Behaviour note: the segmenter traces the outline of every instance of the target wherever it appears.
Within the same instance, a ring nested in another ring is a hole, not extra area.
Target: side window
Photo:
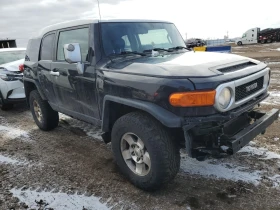
[[[71,30],[65,31],[63,31],[59,33],[59,37],[57,47],[57,60],[64,61],[65,59],[63,50],[63,46],[66,44],[75,43],[79,43],[80,45],[82,57],[82,61],[86,61],[87,59],[88,50],[89,46],[88,41],[88,37],[89,29],[87,28],[82,28],[78,29]]]
[[[52,60],[52,54],[53,46],[55,35],[56,34],[50,34],[46,36],[45,36],[42,41],[40,52],[40,60]]]

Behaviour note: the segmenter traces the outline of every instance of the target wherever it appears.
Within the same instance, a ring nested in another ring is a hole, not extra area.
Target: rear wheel
[[[240,41],[236,44],[239,46],[243,45],[242,44],[242,42]]]
[[[123,116],[116,121],[112,130],[112,148],[117,163],[122,173],[129,178],[130,181],[136,186],[145,190],[156,190],[174,178],[178,172],[180,165],[180,160],[179,149],[176,143],[171,138],[166,129],[158,122],[147,114],[140,112],[134,112]]]
[[[262,45],[263,44],[266,43],[266,40],[262,39],[264,40],[261,40]]]
[[[30,95],[29,100],[31,113],[32,113],[34,120],[39,128],[42,130],[47,131],[51,130],[57,127],[58,125],[59,119],[58,112],[54,111],[50,106],[47,101],[43,100],[37,90],[35,90],[30,93]]]
[[[14,104],[11,104],[5,103],[3,98],[1,94],[0,95],[0,109],[4,111],[11,110],[14,106]]]

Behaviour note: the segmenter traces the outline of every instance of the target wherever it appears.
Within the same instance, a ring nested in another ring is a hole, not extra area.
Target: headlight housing
[[[22,80],[23,78],[23,74],[20,72],[11,72],[5,69],[6,68],[1,68],[0,71],[0,79],[4,80],[5,81],[11,81]]]
[[[219,106],[223,109],[226,109],[229,105],[231,101],[232,97],[232,92],[230,88],[224,87],[226,88],[223,88],[218,97],[218,102]]]

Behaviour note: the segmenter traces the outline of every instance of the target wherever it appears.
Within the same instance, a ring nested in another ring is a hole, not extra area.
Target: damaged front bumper
[[[183,126],[183,128],[185,139],[185,144],[187,152],[190,156],[196,158],[209,155],[214,156],[218,156],[225,153],[231,155],[237,152],[246,145],[258,135],[265,132],[266,128],[270,126],[274,121],[278,119],[279,113],[279,109],[273,109],[268,112],[264,113],[253,110],[245,112],[244,113],[229,120],[224,121],[214,120],[214,118],[208,122],[205,121],[200,124],[196,124],[193,128],[189,129],[190,124]]]
[[[274,121],[278,119],[279,114],[279,110],[277,109],[273,109],[266,113],[258,112],[251,112],[250,114],[256,115],[254,117],[255,121],[251,124],[238,133],[233,136],[229,139],[226,140],[227,142],[228,149],[225,151],[230,154],[234,154],[240,150],[240,149],[246,145],[258,135],[265,132],[266,128],[270,126]]]

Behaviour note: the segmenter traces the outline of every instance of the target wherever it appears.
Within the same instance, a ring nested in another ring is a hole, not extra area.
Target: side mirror
[[[68,63],[73,64],[71,63],[76,63],[79,74],[83,74],[84,72],[84,66],[82,62],[82,58],[81,51],[79,43],[72,43],[70,44],[65,44],[64,47],[64,51],[65,59]]]

